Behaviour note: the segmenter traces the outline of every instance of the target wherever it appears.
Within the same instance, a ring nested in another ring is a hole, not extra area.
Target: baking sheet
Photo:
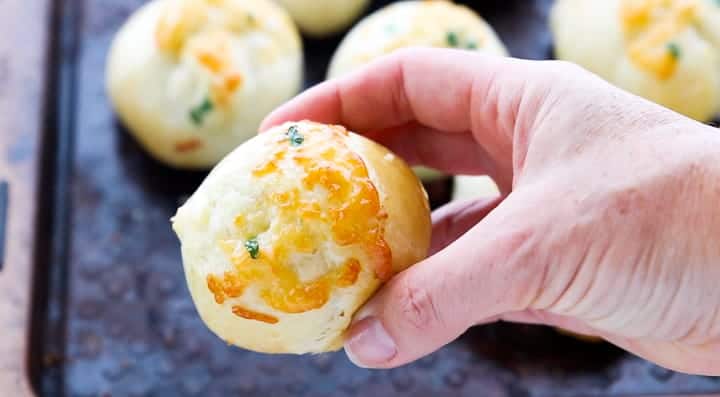
[[[58,137],[72,146],[71,157],[58,163],[55,171],[61,176],[65,166],[68,176],[58,189],[66,189],[69,201],[56,203],[55,210],[69,215],[69,223],[54,235],[56,243],[68,251],[54,256],[53,268],[40,271],[55,277],[47,281],[49,290],[43,337],[36,343],[42,347],[42,359],[33,375],[36,386],[45,395],[92,396],[472,396],[611,396],[657,393],[707,393],[720,391],[720,379],[677,374],[660,368],[604,343],[588,344],[565,337],[548,328],[506,324],[477,327],[444,349],[411,365],[388,371],[373,371],[354,368],[341,353],[302,357],[261,355],[228,346],[205,329],[192,304],[183,277],[178,243],[168,224],[177,207],[200,182],[205,174],[169,170],[147,157],[116,120],[103,89],[105,59],[112,36],[127,16],[144,2],[136,0],[91,0],[64,3],[60,40],[71,40],[63,52],[65,70],[58,94],[58,108],[73,114],[71,122],[58,126]],[[549,0],[467,1],[492,23],[514,56],[543,60],[551,55],[551,39],[545,23]],[[322,80],[329,57],[339,41],[335,39],[306,41],[307,86]],[[375,1],[374,8],[388,2]]]

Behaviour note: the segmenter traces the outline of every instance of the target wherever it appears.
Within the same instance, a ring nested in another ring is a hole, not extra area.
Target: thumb
[[[394,277],[356,314],[346,340],[345,349],[350,359],[360,367],[389,368],[408,363],[434,351],[461,335],[467,328],[485,319],[508,312],[524,310],[529,305],[538,289],[541,273],[530,266],[538,236],[529,226],[515,220],[529,217],[517,217],[518,206],[533,200],[515,198],[513,193],[485,218],[468,232],[446,248]]]

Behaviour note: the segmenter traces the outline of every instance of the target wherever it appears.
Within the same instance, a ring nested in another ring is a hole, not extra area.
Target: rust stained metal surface
[[[28,396],[32,394],[28,376],[27,358],[29,350],[29,338],[30,312],[33,271],[33,252],[36,211],[36,177],[39,170],[41,133],[42,129],[44,84],[49,10],[49,2],[44,0],[11,1],[0,1],[0,183],[5,184],[7,216],[6,223],[0,226],[5,231],[3,256],[0,260],[0,394],[11,396]]]
[[[52,120],[48,128],[57,130],[58,139],[72,143],[74,159],[48,168],[56,177],[66,171],[69,179],[55,187],[66,192],[70,202],[54,201],[55,215],[72,209],[68,224],[52,236],[56,246],[67,248],[67,257],[53,255],[52,261],[38,261],[39,284],[51,292],[37,297],[38,324],[34,340],[38,356],[28,358],[24,342],[29,316],[18,308],[28,306],[32,231],[18,220],[32,217],[31,199],[12,209],[10,229],[19,233],[7,250],[22,259],[0,271],[0,322],[12,332],[0,340],[0,390],[27,390],[26,376],[31,376],[39,394],[77,396],[321,396],[573,396],[698,395],[720,392],[720,379],[685,375],[667,371],[606,344],[588,344],[561,335],[549,328],[501,323],[471,329],[457,341],[412,365],[388,371],[371,371],[354,368],[342,353],[302,357],[261,355],[228,346],[208,331],[197,315],[186,288],[177,241],[168,224],[178,205],[195,189],[205,175],[171,170],[150,159],[115,119],[104,90],[104,62],[112,37],[129,14],[145,2],[141,0],[60,1],[67,13],[62,26],[79,26],[78,36],[69,35],[79,50],[58,53],[71,68],[78,84],[61,85],[56,93],[59,108],[73,114],[74,124]],[[545,21],[551,0],[468,1],[495,26],[514,56],[542,60],[550,56],[550,38]],[[0,89],[0,112],[21,116],[33,109],[37,112],[10,122],[0,117],[0,144],[4,144],[6,130],[30,134],[39,129],[42,80],[32,69],[13,66],[24,77],[12,84],[13,101]],[[340,40],[305,41],[308,86],[323,79],[329,56]],[[32,136],[19,157],[20,175],[30,178],[36,174],[37,137]],[[30,14],[45,15],[45,3],[35,0],[25,20],[12,26],[27,28]],[[436,183],[430,189],[436,205],[450,191],[447,183]],[[0,1],[0,33],[9,28],[3,23],[13,12],[4,12],[9,3]],[[2,75],[2,54],[20,46],[0,40],[0,80]],[[24,65],[43,65],[42,55],[28,56]],[[26,186],[22,196],[11,186],[14,196],[34,198],[33,186]],[[65,276],[54,277],[50,262]],[[25,360],[36,363],[28,374]],[[42,38],[42,27],[31,27]],[[53,293],[67,288],[67,295]],[[386,2],[374,1],[374,8]]]

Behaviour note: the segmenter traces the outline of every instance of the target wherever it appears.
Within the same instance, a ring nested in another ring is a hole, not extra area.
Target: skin
[[[434,167],[450,173],[492,175],[503,195],[450,204],[433,213],[432,256],[393,278],[356,314],[345,347],[351,360],[362,367],[392,368],[415,360],[447,344],[473,325],[498,321],[545,324],[597,336],[667,368],[694,374],[720,375],[720,210],[720,135],[718,131],[617,89],[573,64],[551,61],[524,61],[456,50],[415,49],[398,51],[344,78],[317,85],[275,111],[263,122],[262,130],[285,121],[306,119],[342,125],[377,140],[413,164]]]

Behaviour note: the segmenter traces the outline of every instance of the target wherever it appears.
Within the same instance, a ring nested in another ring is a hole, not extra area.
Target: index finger
[[[343,78],[328,81],[310,89],[284,105],[268,116],[262,124],[261,130],[286,121],[307,119],[324,123],[341,124],[355,132],[369,134],[381,141],[388,140],[382,135],[398,133],[395,127],[414,122],[446,134],[469,134],[494,162],[503,161],[502,170],[511,171],[513,133],[522,103],[538,106],[541,101],[522,99],[530,92],[536,94],[544,90],[527,90],[533,85],[547,80],[532,67],[531,62],[458,50],[417,48],[401,50],[374,62]],[[440,150],[444,148],[431,148],[424,151]],[[535,111],[521,113],[533,115]]]

